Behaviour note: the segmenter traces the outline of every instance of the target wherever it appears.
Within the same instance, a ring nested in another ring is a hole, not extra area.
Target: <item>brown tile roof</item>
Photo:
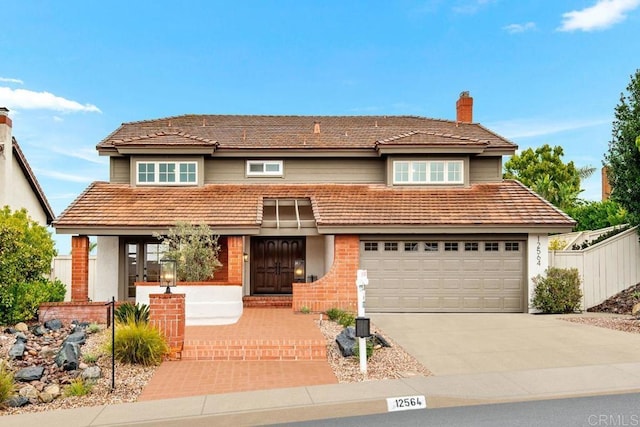
[[[216,142],[219,149],[297,149],[301,148],[332,149],[374,149],[378,141],[384,143],[408,134],[417,135],[430,141],[440,141],[464,143],[483,143],[489,148],[513,150],[517,147],[514,143],[476,123],[460,123],[453,121],[411,116],[285,116],[231,115],[185,115],[152,120],[124,123],[110,135],[98,144],[97,149],[108,149],[131,141],[152,142],[152,135],[165,135],[184,136],[171,138],[172,143],[192,144],[194,139],[206,142]],[[315,122],[319,123],[321,133],[314,133]]]
[[[48,201],[43,190],[38,181],[25,156],[16,139],[12,137],[12,147],[19,165],[38,200],[45,214],[47,224],[51,224],[55,217],[53,210]]]
[[[506,181],[501,183],[477,184],[467,188],[446,188],[390,187],[383,185],[330,184],[316,185],[271,185],[267,184],[245,185],[221,184],[187,188],[173,187],[132,187],[126,184],[93,183],[53,223],[58,229],[89,228],[167,228],[179,220],[195,223],[205,223],[215,227],[259,227],[262,215],[262,199],[267,198],[310,198],[318,226],[433,226],[528,227],[545,226],[571,228],[574,221],[516,181]]]

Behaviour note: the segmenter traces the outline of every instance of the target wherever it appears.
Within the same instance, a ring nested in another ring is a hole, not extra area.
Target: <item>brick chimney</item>
[[[12,121],[8,115],[9,111],[6,107],[0,107],[0,207],[10,203],[12,191],[13,191],[11,186],[13,173],[13,156],[12,133]]]
[[[604,201],[609,200],[611,193],[612,188],[611,187],[608,177],[608,167],[604,166],[601,171],[602,193],[602,201]]]
[[[456,110],[457,114],[456,121],[463,123],[473,123],[473,99],[470,95],[468,91],[462,91],[459,98],[456,104]]]

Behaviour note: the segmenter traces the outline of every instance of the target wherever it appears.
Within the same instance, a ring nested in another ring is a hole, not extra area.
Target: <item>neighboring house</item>
[[[49,203],[16,139],[12,135],[12,120],[8,115],[9,109],[0,106],[0,207],[9,206],[13,211],[25,208],[32,219],[44,226],[51,224],[55,216]]]
[[[82,272],[90,235],[98,236],[98,283],[93,295],[88,295],[85,276],[79,272],[74,281],[75,300],[135,299],[142,302],[161,289],[140,282],[157,282],[161,247],[152,232],[166,232],[177,220],[207,224],[221,236],[223,269],[212,283],[176,288],[187,295],[187,324],[232,321],[242,313],[242,300],[291,296],[294,311],[305,307],[317,312],[334,307],[355,310],[357,269],[367,269],[366,307],[369,312],[527,312],[532,286],[530,278],[546,270],[548,233],[569,232],[575,222],[517,181],[502,180],[502,157],[514,154],[517,145],[472,121],[473,99],[464,91],[457,103],[457,121],[408,116],[279,116],[189,115],[123,124],[96,146],[99,153],[110,158],[110,182],[94,182],[53,222],[58,233],[76,234],[72,239],[74,262]]]

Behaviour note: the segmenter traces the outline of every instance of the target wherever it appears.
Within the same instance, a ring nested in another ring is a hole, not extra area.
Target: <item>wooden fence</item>
[[[52,267],[50,277],[52,280],[56,278],[58,279],[66,285],[66,292],[65,301],[71,301],[71,282],[72,260],[71,255],[63,255],[55,258],[52,263]],[[93,295],[93,288],[96,281],[96,256],[89,256],[89,295]]]

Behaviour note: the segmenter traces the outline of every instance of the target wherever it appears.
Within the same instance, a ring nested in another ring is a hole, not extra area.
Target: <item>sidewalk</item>
[[[115,426],[119,425],[178,426],[187,424],[191,427],[219,425],[250,426],[380,413],[387,412],[386,398],[415,395],[426,395],[428,408],[572,397],[600,394],[640,392],[640,363],[615,364],[486,373],[437,376],[343,384],[338,384],[211,395],[203,395],[185,398],[160,400],[1,417],[0,422],[5,426],[45,425],[53,427]]]

